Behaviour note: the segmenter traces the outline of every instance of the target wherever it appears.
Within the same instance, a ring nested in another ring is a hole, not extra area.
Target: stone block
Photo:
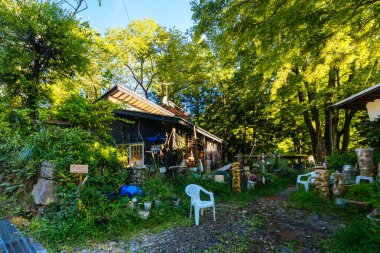
[[[57,201],[56,190],[55,183],[53,180],[49,180],[44,178],[39,178],[37,184],[34,185],[33,188],[31,195],[33,196],[34,201],[36,204],[47,205]]]
[[[54,173],[54,165],[52,163],[48,162],[43,162],[41,166],[40,173],[40,177],[48,179],[53,179]]]

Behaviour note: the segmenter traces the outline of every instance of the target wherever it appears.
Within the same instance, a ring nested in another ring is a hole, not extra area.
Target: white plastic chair
[[[305,191],[308,191],[309,187],[309,184],[314,184],[315,182],[316,175],[315,171],[304,174],[298,175],[297,180],[297,191],[298,189],[298,184],[303,184],[305,188]],[[302,180],[303,177],[307,177],[307,179],[306,180]]]
[[[373,177],[367,176],[357,176],[356,179],[356,184],[360,184],[360,181],[363,180],[368,180],[370,184],[371,183],[374,183],[374,181]]]
[[[191,197],[190,212],[190,217],[191,219],[192,209],[193,205],[194,207],[195,217],[195,221],[196,225],[199,225],[199,213],[200,209],[208,208],[209,207],[213,207],[213,213],[214,221],[216,220],[215,217],[215,206],[214,195],[213,193],[206,190],[200,186],[195,184],[191,184],[186,187],[185,191],[187,195]],[[200,198],[200,191],[204,192],[210,196],[210,201],[202,201]]]

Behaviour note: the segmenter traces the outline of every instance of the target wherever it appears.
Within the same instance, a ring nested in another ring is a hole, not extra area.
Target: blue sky
[[[191,11],[190,0],[101,0],[102,4],[99,8],[98,0],[88,0],[88,9],[78,14],[82,17],[82,21],[90,21],[91,26],[95,28],[103,34],[108,27],[115,28],[121,26],[126,26],[129,22],[129,20],[140,19],[149,17],[159,24],[168,28],[176,27],[178,29],[183,32],[192,27],[193,23],[191,19],[192,13]]]

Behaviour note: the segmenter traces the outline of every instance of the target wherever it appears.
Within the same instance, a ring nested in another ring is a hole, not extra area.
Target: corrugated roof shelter
[[[356,94],[345,99],[333,105],[333,107],[339,109],[362,110],[368,110],[368,115],[369,113],[370,120],[374,120],[380,116],[380,83],[373,86]]]

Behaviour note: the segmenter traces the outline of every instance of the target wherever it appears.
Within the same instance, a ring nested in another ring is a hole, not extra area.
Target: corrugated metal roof
[[[158,105],[119,85],[115,85],[100,98],[103,99],[110,99],[111,101],[118,102],[126,103],[132,107],[124,110],[115,110],[114,113],[121,115],[127,115],[154,119],[167,121],[180,124],[190,128],[194,128],[194,124],[188,121],[185,117],[181,117],[179,107],[174,104],[175,103],[170,102],[173,108],[176,107],[176,113],[169,111],[162,107]],[[222,143],[224,140],[216,136],[199,127],[195,126],[196,131],[201,134],[217,142]],[[190,116],[183,111],[183,116]]]
[[[147,99],[140,96],[136,93],[130,90],[119,85],[115,85],[100,98],[107,98],[114,102],[121,102],[126,103],[131,106],[132,106],[131,110],[136,110],[144,112],[170,116],[174,116],[175,115],[171,112],[152,102]]]
[[[356,94],[345,99],[333,105],[334,108],[341,109],[362,110],[366,110],[366,104],[375,100],[376,99],[380,99],[380,83],[378,84],[373,86]]]

